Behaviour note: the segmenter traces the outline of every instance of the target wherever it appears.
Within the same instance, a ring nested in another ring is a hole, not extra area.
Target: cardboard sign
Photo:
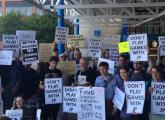
[[[24,65],[27,64],[38,63],[39,62],[38,49],[38,44],[36,40],[30,40],[28,41],[21,41],[21,45],[22,59]]]
[[[103,120],[107,119],[105,117],[105,101],[104,88],[100,87],[91,87],[93,88],[87,87],[78,87],[80,96],[80,100],[78,104],[79,108],[78,113],[78,120]]]
[[[143,112],[144,103],[145,97],[145,82],[143,81],[128,81],[130,82],[126,82],[124,83],[125,87],[125,92],[127,99],[127,114],[134,114],[132,113],[142,114]]]
[[[119,43],[118,48],[119,46],[119,53],[123,53],[131,51],[129,49],[129,42],[127,41],[125,42],[123,42]]]
[[[3,44],[2,42],[3,46],[3,49],[6,50],[12,50],[13,52],[13,58],[19,57],[19,41],[17,40],[17,36],[15,35],[3,35],[2,38]]]
[[[91,38],[89,39],[88,48],[88,56],[94,58],[100,58],[101,56],[101,39],[97,38]]]
[[[17,36],[19,41],[26,40],[24,41],[29,40],[36,40],[36,31],[24,30],[16,30],[16,36]]]
[[[50,57],[51,55],[52,57],[53,49],[53,44],[51,43],[39,43],[39,53],[40,61],[44,62],[48,62]]]
[[[125,93],[121,91],[118,87],[116,87],[115,92],[115,94],[113,100],[114,105],[121,111],[123,107],[125,98]]]
[[[76,73],[76,62],[74,61],[61,61],[60,63],[59,61],[57,68],[61,70],[63,74],[72,75]]]
[[[22,120],[23,116],[23,110],[19,109],[17,110],[6,110],[5,115],[12,119],[13,120]]]
[[[154,114],[165,115],[165,83],[163,82],[152,82],[152,87],[154,90],[152,94],[151,95],[151,110],[152,114]]]
[[[133,61],[148,61],[148,45],[147,34],[137,34],[135,35],[129,35],[128,39],[130,47],[130,60]]]
[[[12,59],[13,51],[9,50],[11,51],[7,50],[0,50],[0,65],[11,65],[12,63]]]
[[[158,36],[159,42],[160,54],[160,56],[165,56],[165,36],[160,36],[159,38]]]
[[[114,63],[115,65],[114,61],[108,60],[109,59],[99,58],[98,63],[98,67],[101,62],[105,62],[108,63],[109,66],[108,73],[113,74],[114,74]]]
[[[45,104],[55,104],[62,103],[62,78],[49,78],[45,79],[44,83],[45,87]]]
[[[78,91],[77,87],[63,87],[63,112],[73,113],[77,113],[78,109],[78,100],[79,98]]]
[[[69,31],[69,28],[65,27],[56,27],[55,40],[57,43],[63,43],[63,44],[67,42],[66,39],[67,36]]]
[[[69,48],[73,48],[71,47],[75,48],[78,48],[85,47],[85,43],[84,38],[82,35],[68,35],[67,38],[67,47]]]
[[[79,75],[78,78],[78,85],[84,85],[86,82],[86,76],[82,75]]]

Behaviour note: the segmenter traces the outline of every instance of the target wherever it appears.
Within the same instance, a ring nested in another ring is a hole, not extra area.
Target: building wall
[[[4,15],[12,11],[19,12],[23,14],[24,15],[29,16],[35,13],[39,14],[43,14],[43,12],[34,6],[23,0],[0,0],[0,16]]]
[[[121,26],[112,26],[104,25],[100,25],[89,23],[89,20],[85,20],[81,21],[80,19],[80,25],[79,23],[80,27],[80,34],[87,36],[94,35],[94,30],[101,30],[102,35],[105,36],[112,35],[116,35],[121,34]]]

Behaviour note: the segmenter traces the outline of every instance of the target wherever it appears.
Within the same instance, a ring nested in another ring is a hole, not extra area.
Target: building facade
[[[19,12],[24,15],[29,16],[33,14],[38,14],[42,15],[43,13],[43,11],[39,9],[27,2],[23,0],[0,0],[0,16],[3,16],[8,13],[12,11]]]

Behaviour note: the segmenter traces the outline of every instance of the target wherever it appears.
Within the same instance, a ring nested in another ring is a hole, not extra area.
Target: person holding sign
[[[105,59],[109,59],[110,57],[109,53],[109,49],[105,49],[107,50],[103,51],[103,58]]]
[[[120,67],[119,69],[119,73],[121,80],[122,81],[120,81],[118,86],[121,91],[125,92],[124,82],[129,80],[129,75],[128,74],[129,70],[125,67]],[[127,107],[126,102],[126,98],[122,109],[120,112],[120,119],[123,120],[131,120],[131,115],[127,114],[126,111]]]
[[[121,54],[121,55],[118,56],[118,64],[115,68],[114,75],[115,75],[115,79],[117,83],[120,82],[121,79],[119,73],[119,68],[122,67],[126,67],[128,69],[131,67],[128,65],[128,61],[126,57],[127,56],[125,56]]]
[[[76,80],[74,84],[72,85],[79,85],[84,86],[93,85],[96,77],[95,78],[96,75],[90,66],[89,68],[88,66],[89,64],[87,59],[85,58],[81,58],[80,61],[80,70],[78,70],[78,72],[76,74]]]
[[[114,95],[115,91],[116,83],[114,79],[113,75],[108,73],[109,66],[108,63],[104,62],[101,62],[99,65],[99,70],[101,75],[96,78],[95,85],[97,87],[104,87],[105,89],[105,96],[106,112],[106,120],[116,120],[115,116],[112,115],[113,108],[113,104],[112,102]]]
[[[57,57],[52,56],[51,58],[50,56],[49,63],[49,67],[45,69],[46,70],[42,72],[44,73],[41,73],[40,77],[40,81],[39,85],[40,91],[42,98],[41,98],[42,100],[40,101],[43,106],[42,108],[43,114],[43,120],[51,119],[52,120],[56,120],[58,111],[59,111],[59,108],[60,104],[49,105],[45,105],[45,101],[44,97],[45,99],[44,92],[44,79],[47,78],[54,78],[58,77],[56,78],[62,77],[62,74],[60,70],[55,67],[57,67],[58,59]]]
[[[160,82],[158,83],[164,82],[165,82],[165,81],[162,77],[161,75],[161,71],[159,67],[155,66],[151,68],[152,82],[155,83]],[[148,96],[149,100],[148,100],[150,104],[149,103],[149,107],[151,104],[151,99],[154,99],[152,98],[154,97],[151,98],[151,94],[154,93],[155,90],[154,89],[150,84],[150,87],[148,88],[149,94]],[[152,118],[153,117],[158,118],[162,118],[162,120],[165,116],[159,115],[152,115],[151,113],[150,117]],[[156,93],[159,94],[162,92],[156,90]],[[163,101],[158,99],[156,100],[159,101]],[[154,85],[155,87],[159,85]],[[150,108],[154,109],[156,108],[152,108],[152,107]],[[155,100],[154,98],[155,101],[156,99],[154,96]],[[158,88],[159,90],[161,89],[159,88]],[[160,95],[159,98],[161,97]],[[158,106],[160,106],[159,104]]]
[[[16,109],[22,109],[23,103],[24,101],[22,96],[18,96],[14,99],[13,106],[11,109],[15,110]]]
[[[134,70],[129,73],[129,77],[130,81],[145,81],[146,86],[146,90],[148,88],[148,84],[151,79],[150,75],[145,71],[147,70],[143,70],[143,62],[139,61],[135,61],[134,60],[133,65]],[[145,99],[144,105],[143,112],[140,116],[140,114],[136,115],[133,116],[133,119],[137,120],[141,119],[144,120],[148,120],[149,118],[148,113],[147,102]]]

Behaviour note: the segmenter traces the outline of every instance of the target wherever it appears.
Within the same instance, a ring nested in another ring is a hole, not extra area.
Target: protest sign
[[[109,49],[109,54],[110,58],[108,58],[116,63],[114,64],[117,64],[118,54],[119,56],[118,47],[118,42],[120,42],[120,35],[111,35],[113,36],[104,37],[102,43],[102,48]]]
[[[62,78],[49,78],[45,79],[44,83],[45,87],[45,104],[55,104],[62,103]]]
[[[12,59],[13,51],[9,50],[11,51],[7,50],[0,50],[0,65],[11,65],[12,63]]]
[[[86,76],[84,75],[79,75],[78,78],[78,82],[77,80],[78,84],[78,85],[82,85],[86,84]]]
[[[52,57],[53,49],[53,44],[51,43],[39,43],[39,55],[40,61],[44,62],[48,62],[50,57],[51,55]]]
[[[109,66],[108,73],[113,74],[114,74],[114,61],[108,60],[109,59],[99,58],[98,63],[98,67],[101,62],[105,62],[108,63]]]
[[[165,83],[163,82],[152,82],[152,87],[154,90],[152,94],[151,95],[151,110],[152,114],[154,114],[165,115]]]
[[[126,42],[122,42],[118,44],[119,52],[119,53],[123,53],[131,51],[129,49],[129,42],[127,40]]]
[[[73,113],[77,113],[78,109],[78,102],[79,96],[77,87],[63,87],[63,112]]]
[[[63,74],[72,75],[76,73],[76,62],[74,61],[61,61],[60,63],[59,61],[57,68],[61,70]]]
[[[36,116],[37,120],[41,120],[41,109],[37,109]]]
[[[165,36],[161,36],[157,39],[159,39],[159,44],[160,52],[160,56],[165,56]]]
[[[16,30],[16,36],[17,36],[19,41],[26,40],[24,41],[29,40],[36,40],[36,31],[24,30]]]
[[[113,100],[114,105],[121,111],[123,107],[125,98],[125,93],[121,91],[118,87],[116,87],[115,92],[115,94]]]
[[[118,59],[119,54],[117,45],[111,45],[109,49],[109,54],[110,58],[109,59],[115,62],[115,65],[117,65]]]
[[[91,87],[93,88],[87,87],[76,87],[80,90],[77,91],[79,91],[80,99],[78,103],[78,120],[105,120],[105,103],[104,88],[100,87]]]
[[[88,56],[94,58],[100,58],[101,56],[101,39],[97,38],[91,38],[89,39],[88,48]]]
[[[128,39],[130,47],[130,60],[133,61],[148,61],[148,48],[147,35],[145,34],[138,34],[134,35],[129,35]]]
[[[67,34],[68,36],[69,29],[66,27],[56,27],[55,40],[57,43],[66,43],[67,42],[66,39]]]
[[[3,49],[6,50],[12,50],[13,52],[13,58],[19,57],[19,41],[17,40],[17,36],[15,35],[3,35],[2,38],[3,43],[2,41],[3,47]]]
[[[67,38],[67,47],[70,48],[72,47],[77,48],[85,47],[85,43],[84,38],[82,35],[68,35]]]
[[[38,49],[38,44],[36,40],[29,40],[27,41],[21,41],[21,48],[22,58],[23,64],[27,64],[38,63],[39,62]]]
[[[127,99],[127,114],[132,114],[136,113],[137,114],[142,114],[143,112],[144,103],[145,97],[145,82],[143,81],[130,81],[128,82],[124,82],[125,88],[125,92]]]
[[[23,116],[23,110],[19,109],[17,110],[6,110],[5,115],[12,119],[13,120],[22,120]]]

